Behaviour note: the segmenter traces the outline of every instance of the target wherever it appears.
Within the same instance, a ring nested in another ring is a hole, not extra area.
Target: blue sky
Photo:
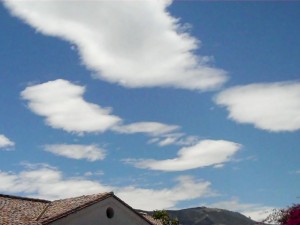
[[[134,207],[148,210],[166,208],[170,209],[203,206],[222,208],[241,212],[255,219],[262,219],[268,210],[289,205],[299,201],[300,171],[299,161],[300,131],[300,42],[299,38],[300,2],[248,2],[144,1],[140,2],[120,1],[107,1],[75,2],[59,1],[45,2],[12,0],[2,2],[0,6],[0,77],[0,98],[2,105],[0,109],[0,193],[55,199],[107,191],[111,191]]]

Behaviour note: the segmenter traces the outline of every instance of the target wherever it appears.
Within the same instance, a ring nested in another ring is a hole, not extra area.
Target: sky
[[[227,209],[240,212],[257,220],[263,219],[274,208],[281,208],[299,202],[300,172],[300,41],[299,37],[300,1],[282,2],[172,1],[168,0],[140,1],[31,1],[2,0],[0,8],[0,193],[47,199],[51,200],[101,192],[112,191],[132,207],[145,210],[166,209],[178,209],[203,206]]]

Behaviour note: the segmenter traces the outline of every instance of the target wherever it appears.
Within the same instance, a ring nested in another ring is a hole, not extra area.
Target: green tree
[[[166,210],[155,210],[153,213],[153,218],[156,219],[160,220],[163,224],[164,225],[179,225],[179,222],[177,218],[171,218]]]

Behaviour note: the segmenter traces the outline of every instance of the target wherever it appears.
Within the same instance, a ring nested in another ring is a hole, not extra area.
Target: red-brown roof
[[[8,195],[4,195],[0,194],[0,225],[44,225],[73,213],[78,211],[82,209],[105,199],[112,196],[123,203],[127,207],[134,210],[124,202],[118,198],[111,192],[108,193],[103,193],[91,195],[87,195],[78,197],[52,201],[30,198],[21,197]],[[151,217],[147,215],[142,215],[134,211],[138,216],[142,217],[151,224],[156,225],[161,225],[160,222],[155,220]]]
[[[50,222],[65,216],[91,205],[102,200],[111,196],[113,196],[113,193],[99,193],[101,194],[87,195],[78,197],[59,200],[54,201],[50,203],[44,213],[37,219],[40,221],[44,224],[46,224]]]
[[[39,224],[36,219],[40,215],[50,202],[48,201],[36,199],[19,197],[6,195],[0,195],[0,224],[3,225],[30,225]]]
[[[163,225],[161,221],[153,218],[153,217],[147,214],[142,214],[142,216],[152,223],[154,225]]]

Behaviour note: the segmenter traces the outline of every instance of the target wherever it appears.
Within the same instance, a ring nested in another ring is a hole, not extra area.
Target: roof
[[[142,216],[152,223],[154,225],[163,225],[161,221],[153,218],[153,217],[148,214],[144,213],[142,213]]]
[[[54,201],[49,203],[49,204],[42,214],[36,219],[41,222],[43,223],[41,224],[46,224],[73,213],[91,205],[96,203],[109,197],[113,196],[113,195],[112,191],[108,193],[103,193],[90,195],[86,195],[78,197],[63,199]]]
[[[36,220],[41,213],[46,207],[50,202],[48,201],[36,199],[13,196],[5,195],[0,195],[0,224],[3,225],[10,225],[17,224],[22,225],[35,224],[39,224]]]
[[[147,215],[142,215],[138,213],[128,205],[113,194],[113,192],[106,192],[97,194],[89,195],[52,201],[8,195],[0,194],[0,225],[44,225],[71,214],[80,210],[84,208],[92,205],[105,199],[109,197],[114,197],[124,205],[134,211],[137,215],[141,217],[145,220],[150,224],[156,225],[160,225],[160,223]]]

